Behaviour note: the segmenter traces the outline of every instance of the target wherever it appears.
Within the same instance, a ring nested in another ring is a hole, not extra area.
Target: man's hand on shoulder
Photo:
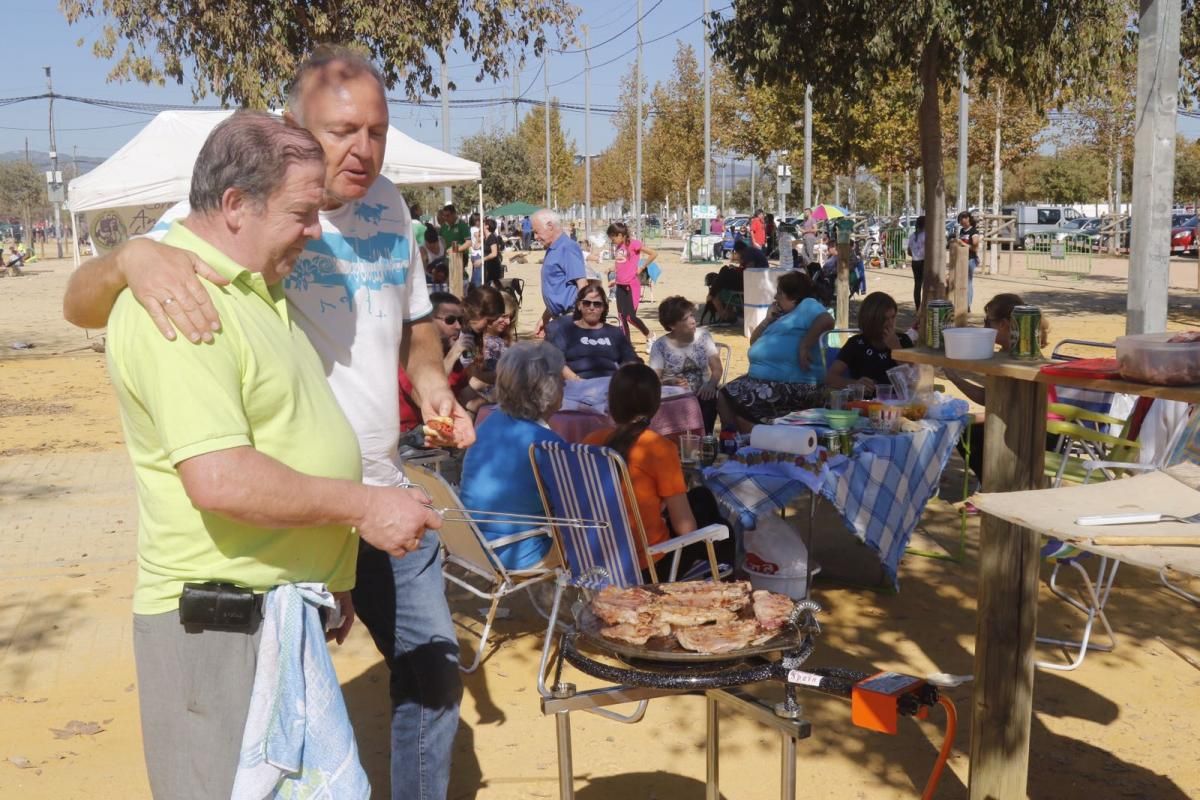
[[[200,278],[218,285],[228,285],[228,281],[195,254],[185,250],[145,239],[133,239],[121,249],[117,264],[130,291],[151,317],[165,338],[175,340],[177,330],[192,342],[212,342],[214,331],[220,330],[219,316]]]

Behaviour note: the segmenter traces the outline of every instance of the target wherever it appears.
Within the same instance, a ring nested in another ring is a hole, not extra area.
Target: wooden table
[[[971,800],[1026,797],[1027,787],[1041,534],[986,513],[982,519],[981,531],[974,690],[971,734],[969,791]],[[951,360],[943,353],[921,348],[892,351],[895,361],[951,368],[984,376],[987,406],[983,460],[983,491],[1006,492],[1044,488],[1045,424],[1047,405],[1046,385],[1053,384],[1200,403],[1200,386],[1177,387],[1155,386],[1118,380],[1101,380],[1039,373],[1048,360],[1020,361],[1001,355],[978,361]]]

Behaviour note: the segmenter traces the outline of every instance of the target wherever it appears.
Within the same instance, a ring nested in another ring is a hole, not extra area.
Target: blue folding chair
[[[620,455],[608,448],[590,445],[541,442],[530,446],[530,456],[542,501],[548,517],[556,519],[594,520],[605,525],[575,526],[549,525],[563,562],[572,576],[578,577],[602,568],[615,586],[632,586],[644,583],[639,560],[645,560],[652,583],[660,581],[654,557],[670,554],[672,558],[668,580],[677,580],[680,550],[692,543],[706,542],[709,565],[713,579],[721,577],[712,542],[728,539],[728,526],[715,524],[652,546],[648,544],[637,505],[626,500],[635,496],[628,469]]]
[[[604,584],[635,586],[644,583],[638,556],[644,556],[652,584],[659,582],[654,556],[674,553],[668,579],[676,580],[681,548],[696,542],[706,542],[712,579],[721,577],[712,543],[729,537],[728,526],[711,525],[653,546],[648,545],[637,504],[627,501],[635,496],[629,471],[622,457],[610,448],[590,445],[541,442],[531,445],[529,453],[542,502],[564,571],[559,572],[538,672],[538,691],[544,702],[555,696],[560,682],[548,683],[552,649],[565,587],[568,583],[596,590]],[[559,736],[560,788],[564,797],[571,797],[569,712],[555,712]],[[581,706],[583,710],[627,725],[643,719],[649,700],[641,698],[631,713],[623,714],[605,708]],[[593,695],[607,690],[592,690]],[[565,525],[562,520],[576,521]]]

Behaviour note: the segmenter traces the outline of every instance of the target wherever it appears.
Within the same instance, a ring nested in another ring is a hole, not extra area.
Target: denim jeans
[[[352,592],[356,613],[369,630],[389,669],[392,708],[391,745],[391,797],[395,800],[442,800],[447,794],[453,745],[458,725],[462,685],[458,667],[459,647],[445,595],[439,541],[435,531],[426,531],[419,549],[398,560],[364,542],[360,544],[356,586]]]

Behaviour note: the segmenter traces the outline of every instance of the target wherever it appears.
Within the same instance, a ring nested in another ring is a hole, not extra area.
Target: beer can
[[[822,434],[822,443],[829,455],[836,455],[842,453],[842,438],[840,433],[836,431],[828,431]]]
[[[706,466],[710,466],[714,463],[719,451],[716,438],[712,436],[705,436],[701,439],[700,448],[700,458],[702,463]]]
[[[1039,307],[1022,305],[1014,307],[1011,314],[1010,333],[1010,356],[1017,359],[1041,359],[1040,342],[1041,314]]]
[[[925,346],[935,350],[944,350],[944,339],[941,332],[952,323],[954,308],[952,303],[946,300],[933,300],[928,303],[925,324]]]

